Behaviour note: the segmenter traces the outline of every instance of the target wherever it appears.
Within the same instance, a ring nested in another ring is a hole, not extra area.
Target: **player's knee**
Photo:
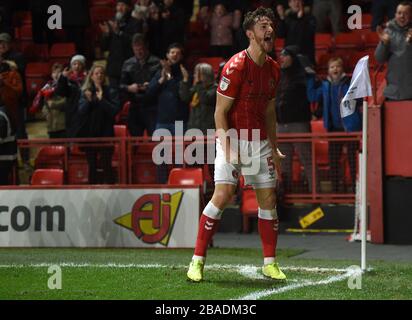
[[[217,190],[219,191],[215,191],[211,201],[216,207],[222,210],[225,208],[230,201],[232,197],[233,194],[227,190]]]
[[[274,193],[273,194],[269,194],[262,199],[261,200],[259,204],[259,207],[266,210],[270,210],[275,208],[276,206],[276,197]]]

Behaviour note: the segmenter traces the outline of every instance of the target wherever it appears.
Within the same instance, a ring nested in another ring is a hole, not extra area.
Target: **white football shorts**
[[[246,185],[252,185],[254,189],[275,188],[276,184],[277,176],[273,159],[272,148],[268,140],[256,141],[238,140],[240,161],[236,164],[227,162],[220,139],[216,138],[216,147],[215,170],[214,176],[215,184],[230,184],[237,185],[240,173],[244,176]]]

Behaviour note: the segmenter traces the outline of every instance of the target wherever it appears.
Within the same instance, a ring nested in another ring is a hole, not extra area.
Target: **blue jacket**
[[[360,112],[359,100],[356,106],[355,112],[350,116],[343,118],[340,117],[340,110],[339,108],[341,101],[349,89],[350,82],[350,78],[346,76],[342,78],[337,86],[338,100],[332,100],[334,96],[332,92],[333,88],[332,84],[330,80],[324,80],[320,86],[316,88],[315,81],[315,76],[308,77],[307,88],[307,95],[310,102],[323,102],[323,120],[324,126],[327,131],[342,131],[353,132],[362,130],[362,116]],[[336,115],[338,115],[341,125],[336,125]]]

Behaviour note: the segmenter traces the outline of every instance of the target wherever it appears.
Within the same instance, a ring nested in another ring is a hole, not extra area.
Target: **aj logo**
[[[142,242],[149,244],[154,244],[159,243],[167,247],[179,209],[183,196],[183,191],[172,194],[151,194],[145,195],[138,199],[133,205],[132,212],[122,216],[114,220],[115,223],[134,232],[134,233]]]

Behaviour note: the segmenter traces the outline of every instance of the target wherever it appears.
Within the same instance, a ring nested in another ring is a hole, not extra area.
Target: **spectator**
[[[157,104],[157,114],[156,129],[168,129],[173,136],[175,135],[175,121],[183,121],[186,125],[188,114],[188,106],[181,98],[179,94],[179,89],[180,83],[183,79],[181,68],[181,63],[183,59],[183,47],[179,44],[175,43],[170,45],[167,51],[167,59],[161,61],[162,69],[158,71],[149,84],[146,93],[147,99],[158,97]],[[166,183],[168,176],[168,169],[164,166],[160,166],[158,173],[158,181],[161,183]]]
[[[2,101],[0,97],[0,185],[7,185],[11,184],[10,178],[17,159],[17,144],[15,134],[15,127],[11,117],[10,117],[8,108]]]
[[[109,55],[107,63],[107,74],[110,84],[113,88],[117,88],[119,85],[121,74],[121,69],[124,61],[133,56],[133,54],[130,43],[134,34],[143,31],[140,27],[139,22],[131,16],[131,0],[117,0],[115,19],[101,24],[100,25],[103,34],[102,43],[102,47],[103,51],[109,51]]]
[[[87,1],[75,0],[57,0],[52,4],[56,4],[60,6],[62,10],[63,29],[64,29],[67,36],[67,40],[70,42],[75,42],[77,51],[83,54],[86,54],[85,40],[86,28],[90,26],[90,20],[89,7]]]
[[[83,87],[79,103],[79,109],[76,118],[83,123],[77,134],[78,137],[92,138],[101,137],[114,137],[114,122],[115,116],[119,110],[119,103],[117,90],[108,86],[104,66],[95,64],[91,69]],[[89,184],[95,184],[101,182],[109,184],[114,184],[114,178],[112,164],[113,147],[87,147],[85,150],[87,159],[89,166]],[[97,162],[99,156],[103,169],[103,178],[99,180],[97,174]]]
[[[166,52],[170,44],[175,43],[183,43],[184,38],[185,26],[185,15],[183,10],[176,5],[174,0],[163,0],[160,7],[160,34],[161,48],[161,53],[162,57]]]
[[[139,25],[137,29],[141,29],[141,33],[146,34],[148,30],[148,21],[150,17],[150,9],[152,5],[151,0],[138,0],[135,4],[132,13],[132,17],[137,21],[135,22]]]
[[[379,36],[380,40],[375,52],[376,60],[380,63],[388,62],[387,81],[387,85],[384,91],[384,96],[389,100],[407,100],[412,99],[412,2],[403,2],[398,5],[394,19],[389,22],[387,28],[383,31],[381,27],[376,28]]]
[[[74,56],[73,56],[70,63],[70,67],[71,67],[69,75],[69,79],[74,82],[80,87],[82,86],[85,80],[87,75],[86,66],[86,58],[82,55],[76,55]]]
[[[180,98],[186,103],[190,104],[190,109],[191,109],[187,126],[187,129],[200,129],[206,138],[208,134],[207,129],[215,129],[215,122],[214,117],[216,101],[216,95],[217,85],[215,79],[214,71],[211,65],[204,63],[200,63],[195,66],[193,83],[191,85],[188,71],[181,64],[181,71],[184,79],[180,82],[180,91],[179,89]],[[214,172],[214,165],[209,163],[209,173],[213,178]],[[204,155],[207,156],[207,144],[205,144],[205,148]]]
[[[331,58],[328,63],[328,78],[322,82],[321,86],[316,88],[314,76],[308,79],[308,97],[311,102],[323,102],[323,122],[325,129],[329,132],[353,132],[362,130],[362,122],[359,103],[357,103],[354,115],[350,117],[341,118],[340,105],[343,98],[348,91],[351,79],[344,73],[343,66],[343,60],[340,58]],[[335,193],[339,192],[339,181],[343,181],[343,173],[339,169],[339,163],[342,153],[343,148],[346,144],[350,169],[352,190],[355,191],[356,177],[356,153],[359,148],[359,142],[349,141],[347,142],[329,142],[330,177],[332,181],[332,186]]]
[[[310,133],[311,129],[310,125],[311,117],[310,104],[306,96],[307,87],[306,86],[306,76],[305,71],[299,59],[297,46],[287,46],[281,51],[279,59],[281,70],[281,76],[276,97],[276,107],[277,129],[277,133]],[[292,165],[294,150],[295,148],[300,160],[304,167],[304,171],[307,181],[308,191],[312,192],[312,176],[311,145],[308,143],[281,143],[278,148],[287,156],[283,161],[284,187],[286,192],[290,192],[292,188]]]
[[[49,138],[66,138],[65,113],[67,99],[56,94],[55,92],[58,80],[59,79],[64,68],[62,64],[58,63],[54,63],[51,69],[51,79],[38,93],[33,101],[32,107],[30,109],[30,113],[35,113],[41,108],[46,119]]]
[[[142,34],[137,34],[133,37],[132,46],[135,55],[123,64],[121,76],[120,88],[127,96],[127,98],[130,102],[130,107],[128,115],[128,128],[132,136],[143,136],[144,130],[151,136],[155,128],[156,122],[157,104],[146,98],[145,93],[150,81],[160,69],[160,59],[150,54]]]
[[[280,20],[277,33],[279,38],[285,38],[285,46],[294,45],[298,46],[301,54],[307,56],[314,65],[315,63],[315,42],[316,20],[310,13],[310,9],[303,6],[303,0],[289,0],[289,4],[290,10],[285,10],[282,5],[277,5],[277,12],[280,18]]]
[[[208,17],[206,22],[210,25],[210,32],[211,36],[210,41],[210,52],[211,56],[222,57],[227,58],[231,56],[233,52],[233,31],[239,29],[241,21],[239,15],[236,20],[232,13],[228,13],[225,6],[222,4],[216,4],[213,11],[211,17]]]
[[[394,18],[398,4],[402,1],[398,0],[373,0],[372,3],[372,31],[376,31],[376,28],[384,23],[385,19],[391,20]]]
[[[147,36],[149,48],[149,51],[156,56],[162,56],[162,46],[161,39],[159,36],[161,33],[161,25],[160,10],[158,6],[152,5],[149,9],[148,29]]]
[[[326,33],[330,32],[329,25],[331,25],[332,29],[332,33],[335,35],[342,31],[341,25],[342,21],[343,5],[341,0],[314,0],[313,3],[312,13],[316,20],[316,32],[322,33]]]
[[[24,121],[21,117],[20,108],[20,104],[23,88],[22,80],[17,70],[16,64],[12,61],[2,60],[0,57],[0,97],[3,105],[5,105],[8,111],[8,116],[13,124],[15,129],[21,126],[20,121]]]
[[[17,111],[16,128],[16,135],[17,139],[27,139],[28,137],[26,130],[25,121],[25,110],[27,102],[27,95],[25,89],[25,73],[26,63],[23,54],[12,49],[12,39],[10,35],[6,33],[2,33],[0,36],[0,61],[4,60],[15,63],[12,65],[17,66],[17,70],[20,76],[20,80],[22,81],[22,88],[19,97],[18,106],[16,110]],[[29,160],[29,154],[28,149],[24,149],[21,153],[22,159],[26,164]]]

